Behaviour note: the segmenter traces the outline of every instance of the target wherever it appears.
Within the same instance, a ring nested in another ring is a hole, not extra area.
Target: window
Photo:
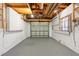
[[[59,18],[57,16],[53,18],[52,25],[52,29],[55,31],[59,31],[59,25],[60,27],[59,22]]]
[[[72,24],[71,15],[71,14],[64,17],[60,18],[61,17],[54,17],[52,23],[52,29],[55,31],[60,31],[69,32],[69,34],[72,30]]]
[[[68,31],[68,17],[67,17],[61,20],[61,30],[64,31]]]
[[[71,15],[69,15],[64,17],[61,19],[60,28],[61,26],[61,31],[71,32],[70,31],[72,30],[72,26],[70,25],[72,25],[71,20]]]

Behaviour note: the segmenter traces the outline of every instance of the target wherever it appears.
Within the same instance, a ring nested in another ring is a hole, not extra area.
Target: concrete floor
[[[30,38],[26,39],[16,46],[3,55],[4,56],[79,56],[79,54],[78,54],[66,47],[59,43],[55,40],[50,38]],[[30,39],[31,39],[31,40],[30,41]]]

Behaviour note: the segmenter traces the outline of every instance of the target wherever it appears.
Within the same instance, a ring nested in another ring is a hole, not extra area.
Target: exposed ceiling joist
[[[26,18],[29,19],[52,19],[52,17],[56,16],[57,13],[54,13],[54,12],[57,8],[58,12],[64,11],[63,10],[67,7],[68,7],[69,4],[67,3],[60,3],[62,4],[58,3],[7,3],[6,5],[9,7],[13,8],[14,10],[20,14],[26,15]],[[34,17],[31,17],[32,14]],[[28,15],[29,15],[29,16],[28,17]]]
[[[50,15],[51,13],[57,5],[57,3],[55,3],[52,7],[50,11],[49,11],[47,15]]]
[[[53,17],[59,12],[59,8],[58,8],[60,4],[57,4],[50,14],[51,17]],[[56,12],[53,11],[58,11]]]
[[[51,9],[53,5],[52,2],[50,5],[49,3],[46,9],[44,9],[44,14],[47,14]]]

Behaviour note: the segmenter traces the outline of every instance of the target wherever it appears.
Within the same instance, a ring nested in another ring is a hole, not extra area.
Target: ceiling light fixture
[[[32,13],[31,17],[33,18],[34,16]]]

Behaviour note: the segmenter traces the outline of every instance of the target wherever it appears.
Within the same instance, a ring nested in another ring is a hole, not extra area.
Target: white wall
[[[8,24],[10,24],[9,27],[10,32],[11,31],[18,30],[22,30],[22,26],[23,22],[22,23],[21,15],[17,14],[16,12],[12,10],[12,8],[7,7],[8,10],[7,11],[8,13],[6,14],[11,16],[8,16]]]
[[[1,54],[3,43],[3,31],[4,30],[0,29],[0,56]]]
[[[78,25],[75,29],[75,33],[74,32],[70,33],[70,35],[66,32],[59,31],[55,31],[51,29],[50,32],[51,30],[50,34],[50,38],[51,37],[55,39],[59,42],[68,47],[74,51],[78,53],[79,53],[79,27]],[[60,17],[65,17],[63,16],[70,15],[72,12],[72,4],[60,13]],[[53,25],[57,22],[53,23],[51,22],[50,24],[52,28],[52,24]],[[74,41],[74,36],[73,35],[75,34],[75,37],[76,47]],[[77,7],[77,6],[76,5],[76,7]]]
[[[49,37],[52,37],[52,22],[50,22],[49,25]]]
[[[75,34],[76,46],[77,51],[79,52],[79,26],[78,26],[76,27],[75,28]]]
[[[8,10],[8,14],[9,28],[9,32],[6,32],[3,39],[3,35],[2,37],[3,33],[4,32],[0,31],[0,55],[6,52],[10,49],[12,48],[19,43],[25,39],[29,37],[30,37],[30,23],[26,22],[25,22],[21,19],[21,15],[14,11],[14,10],[10,8],[6,9]],[[16,32],[16,30],[17,30],[17,31]],[[19,30],[21,31],[18,31]]]

